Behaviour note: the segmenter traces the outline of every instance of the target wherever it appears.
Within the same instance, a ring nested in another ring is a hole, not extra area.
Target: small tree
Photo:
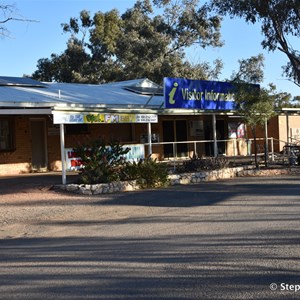
[[[257,143],[256,126],[265,126],[267,121],[275,114],[274,109],[276,98],[275,88],[274,85],[270,85],[270,89],[262,88],[259,87],[258,83],[262,82],[264,74],[263,72],[264,62],[263,64],[264,58],[262,54],[257,55],[259,56],[254,56],[248,59],[240,60],[240,64],[239,71],[232,76],[233,80],[232,81],[235,87],[235,97],[237,113],[241,116],[243,120],[251,129],[254,138],[255,158],[255,163],[256,167],[259,167],[257,155]],[[265,142],[265,148],[267,151],[267,139]],[[266,152],[265,161],[267,165],[267,154]]]
[[[112,142],[107,146],[104,140],[100,139],[87,144],[77,146],[74,150],[77,156],[81,158],[84,167],[83,168],[80,173],[80,181],[86,184],[105,183],[117,180],[119,180],[120,173],[119,170],[125,163],[124,155],[128,153],[131,149],[122,147],[119,142]]]
[[[237,91],[235,99],[237,103],[237,110],[238,114],[242,117],[243,121],[250,127],[253,135],[254,141],[254,145],[255,163],[256,167],[259,167],[258,159],[257,154],[257,136],[256,132],[257,126],[266,126],[267,121],[273,116],[275,115],[274,109],[275,95],[271,95],[272,91],[265,88],[256,88],[252,85],[246,84],[237,84]],[[265,162],[267,166],[267,159],[268,145],[267,136],[265,136]]]

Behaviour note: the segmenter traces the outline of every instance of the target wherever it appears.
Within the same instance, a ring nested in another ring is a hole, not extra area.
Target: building
[[[63,169],[62,161],[70,159],[73,161],[71,151],[73,147],[90,139],[103,138],[107,140],[115,139],[125,144],[134,145],[146,155],[150,154],[160,160],[184,157],[188,157],[194,154],[201,156],[232,155],[245,155],[251,151],[247,138],[246,128],[235,114],[233,109],[226,107],[215,109],[211,107],[202,108],[192,107],[168,107],[165,102],[163,88],[147,79],[141,79],[98,85],[87,84],[43,83],[28,78],[0,77],[0,175],[15,174],[47,170],[59,171]],[[270,121],[268,128],[269,136],[274,138],[275,151],[280,151],[287,140],[297,138],[300,128],[298,111],[295,116],[286,117],[287,111]],[[187,90],[186,96],[197,100],[198,95],[189,95]],[[212,93],[209,97],[215,97]],[[262,131],[260,138],[264,136]]]

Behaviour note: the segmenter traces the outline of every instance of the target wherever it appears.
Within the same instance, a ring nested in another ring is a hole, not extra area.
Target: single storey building
[[[147,79],[140,79],[99,85],[64,83],[44,83],[27,78],[9,77],[0,77],[0,175],[17,174],[36,171],[57,170],[76,167],[76,161],[72,153],[72,148],[91,139],[103,138],[108,141],[114,139],[135,149],[137,155],[151,155],[161,160],[188,157],[194,154],[199,156],[234,155],[246,155],[252,152],[250,140],[251,136],[244,125],[231,107],[226,106],[230,101],[230,95],[222,94],[207,90],[202,93],[186,89],[180,96],[197,101],[204,96],[216,103],[216,97],[222,97],[227,104],[216,108],[206,103],[204,107],[177,106],[176,90],[180,81],[173,80],[169,90]],[[268,123],[269,138],[273,138],[272,146],[274,151],[281,151],[285,143],[300,139],[300,125],[298,111],[283,111]],[[259,133],[259,138],[264,138],[264,131]],[[166,93],[170,104],[166,104]]]

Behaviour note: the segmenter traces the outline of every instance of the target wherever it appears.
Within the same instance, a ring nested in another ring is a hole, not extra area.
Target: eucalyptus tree
[[[83,10],[77,18],[71,17],[68,23],[62,24],[63,31],[71,35],[65,51],[60,54],[52,54],[51,59],[45,58],[40,59],[33,77],[40,80],[42,75],[55,81],[70,82],[103,82],[146,77],[160,83],[164,76],[173,77],[185,77],[201,79],[217,78],[222,67],[222,61],[216,60],[213,66],[206,62],[195,64],[190,63],[186,58],[185,49],[197,44],[201,47],[219,47],[223,45],[220,39],[220,17],[211,14],[208,6],[199,4],[200,0],[143,0],[136,2],[134,6],[121,15],[116,9],[106,12],[99,11],[92,16],[88,11]],[[73,58],[79,53],[80,60],[74,62]],[[52,73],[49,77],[49,69]]]
[[[300,36],[300,0],[259,0],[255,1],[251,0],[211,0],[212,7],[215,8],[220,15],[227,15],[234,17],[244,18],[247,23],[259,23],[261,26],[261,30],[264,36],[262,43],[263,48],[272,51],[279,50],[287,56],[288,60],[287,65],[283,67],[284,73],[287,77],[297,85],[300,86],[300,54],[298,39]]]
[[[196,65],[190,64],[185,58],[185,49],[196,44],[204,48],[208,46],[217,47],[221,46],[220,35],[220,19],[215,16],[209,16],[208,11],[208,7],[204,6],[198,7],[198,0],[154,1],[154,4],[163,10],[162,14],[152,17],[153,11],[153,7],[149,1],[138,1],[133,8],[128,10],[122,15],[123,25],[123,34],[118,41],[116,54],[119,60],[124,66],[124,74],[129,77],[148,77],[159,83],[164,76],[173,77],[183,77],[208,79],[209,72],[207,72],[208,65],[205,63],[200,63]],[[218,61],[214,70],[218,70],[222,64]]]

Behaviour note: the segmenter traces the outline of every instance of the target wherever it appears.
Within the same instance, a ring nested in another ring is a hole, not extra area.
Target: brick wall
[[[18,116],[13,118],[14,134],[15,146],[15,150],[7,152],[0,152],[0,175],[17,174],[29,172],[31,169],[31,145],[29,125],[29,117]]]

